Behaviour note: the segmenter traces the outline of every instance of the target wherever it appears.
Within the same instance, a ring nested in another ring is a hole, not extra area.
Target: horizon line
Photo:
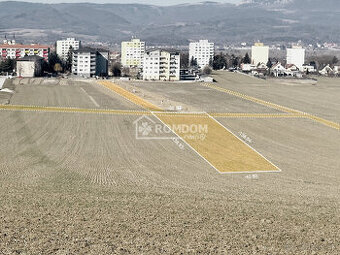
[[[108,4],[115,5],[141,5],[162,7],[173,6],[189,5],[210,4],[225,4],[236,5],[242,2],[241,0],[227,0],[205,1],[200,1],[189,3],[191,2],[168,4],[162,5],[164,4],[141,3],[133,2],[127,3],[122,0],[121,0],[122,2],[111,3],[109,2],[94,2],[90,0],[87,1],[71,2],[58,1],[53,3],[49,2],[45,2],[44,0],[38,1],[22,0],[6,0],[4,1],[0,0],[0,4],[3,3],[7,2],[20,3],[43,4],[49,5],[62,4],[84,4],[105,5],[110,5]],[[234,2],[236,1],[240,2],[238,3]]]

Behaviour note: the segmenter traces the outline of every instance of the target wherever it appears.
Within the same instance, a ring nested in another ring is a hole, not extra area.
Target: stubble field
[[[171,140],[137,140],[135,136],[135,122],[141,115],[90,113],[86,112],[34,111],[2,109],[0,113],[0,254],[295,254],[337,254],[340,249],[339,238],[339,205],[340,161],[338,156],[340,147],[339,130],[307,118],[262,117],[215,117],[218,121],[237,136],[242,133],[251,139],[250,145],[281,169],[280,173],[220,174],[184,142],[184,150]],[[25,105],[45,107],[69,107],[85,109],[112,109],[130,111],[147,111],[95,82],[68,80],[52,80],[30,79],[5,83],[16,92],[9,99],[9,105]],[[260,80],[229,73],[218,73],[215,77],[219,87],[241,92],[251,96],[313,114],[331,121],[338,121],[340,87],[328,80],[321,80],[316,87],[264,83]],[[118,85],[165,109],[168,105],[182,105],[191,111],[202,111],[212,113],[238,113],[281,114],[280,111],[197,84],[153,83],[122,83]],[[148,115],[155,121],[159,121],[154,116]]]

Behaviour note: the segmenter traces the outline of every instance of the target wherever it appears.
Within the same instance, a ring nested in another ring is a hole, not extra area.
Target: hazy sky
[[[45,3],[62,3],[60,2],[67,3],[89,2],[96,3],[140,3],[144,4],[165,5],[170,5],[188,3],[193,3],[202,2],[205,0],[17,0],[20,1],[32,2]],[[236,3],[242,1],[240,0],[213,0],[211,1],[220,2],[227,2]],[[0,0],[0,2],[7,1],[9,0]]]

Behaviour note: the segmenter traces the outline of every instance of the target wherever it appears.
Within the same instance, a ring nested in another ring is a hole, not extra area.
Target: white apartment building
[[[144,57],[143,74],[143,80],[155,80],[172,81],[176,81],[180,80],[180,54],[177,52],[169,52],[162,50],[155,50],[146,53]]]
[[[252,64],[257,66],[258,64],[262,63],[267,64],[267,63],[269,59],[269,46],[264,46],[264,44],[262,43],[256,43],[254,44],[256,45],[252,46],[251,59]]]
[[[56,43],[56,52],[61,59],[66,60],[70,49],[71,46],[73,50],[78,50],[81,46],[81,41],[79,41],[74,38],[68,38],[65,40],[58,40]]]
[[[73,75],[85,77],[102,76],[108,76],[108,68],[109,52],[103,51],[99,51],[95,49],[87,48],[83,48],[73,52],[72,71]]]
[[[293,64],[298,67],[301,71],[303,70],[303,66],[305,63],[305,49],[304,49],[300,46],[293,46],[292,48],[288,48],[287,51],[287,64]]]
[[[189,64],[193,58],[197,61],[197,65],[202,68],[209,65],[214,56],[214,43],[210,42],[207,40],[200,40],[197,42],[193,42],[189,44]]]
[[[48,61],[48,55],[50,51],[50,47],[46,45],[41,45],[35,44],[25,45],[16,43],[15,40],[4,40],[3,44],[0,44],[0,51],[1,53],[0,58],[3,59],[17,59],[22,58],[26,56],[38,56],[44,58],[44,60]]]
[[[136,67],[141,68],[143,67],[143,63],[145,51],[145,42],[143,42],[139,39],[133,39],[130,41],[123,41],[121,44],[121,62],[122,66],[127,67]]]

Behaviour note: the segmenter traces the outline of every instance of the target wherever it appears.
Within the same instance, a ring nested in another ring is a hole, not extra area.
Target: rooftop
[[[100,52],[108,52],[110,51],[105,49],[99,48],[83,47],[79,49],[74,51],[74,52],[83,53],[96,53],[97,51]]]
[[[152,52],[158,51],[163,52],[167,52],[171,54],[178,54],[176,55],[180,54],[180,51],[173,49],[168,49],[164,48],[166,49],[158,48],[152,48],[154,49],[150,49],[145,52],[148,54]]]
[[[36,55],[32,55],[34,56],[26,56],[17,60],[18,61],[33,61],[41,60],[45,59],[41,57]]]
[[[46,45],[30,44],[32,45],[20,44],[0,44],[0,48],[12,48],[33,49],[31,48],[36,49],[41,49],[50,48],[50,46]]]

